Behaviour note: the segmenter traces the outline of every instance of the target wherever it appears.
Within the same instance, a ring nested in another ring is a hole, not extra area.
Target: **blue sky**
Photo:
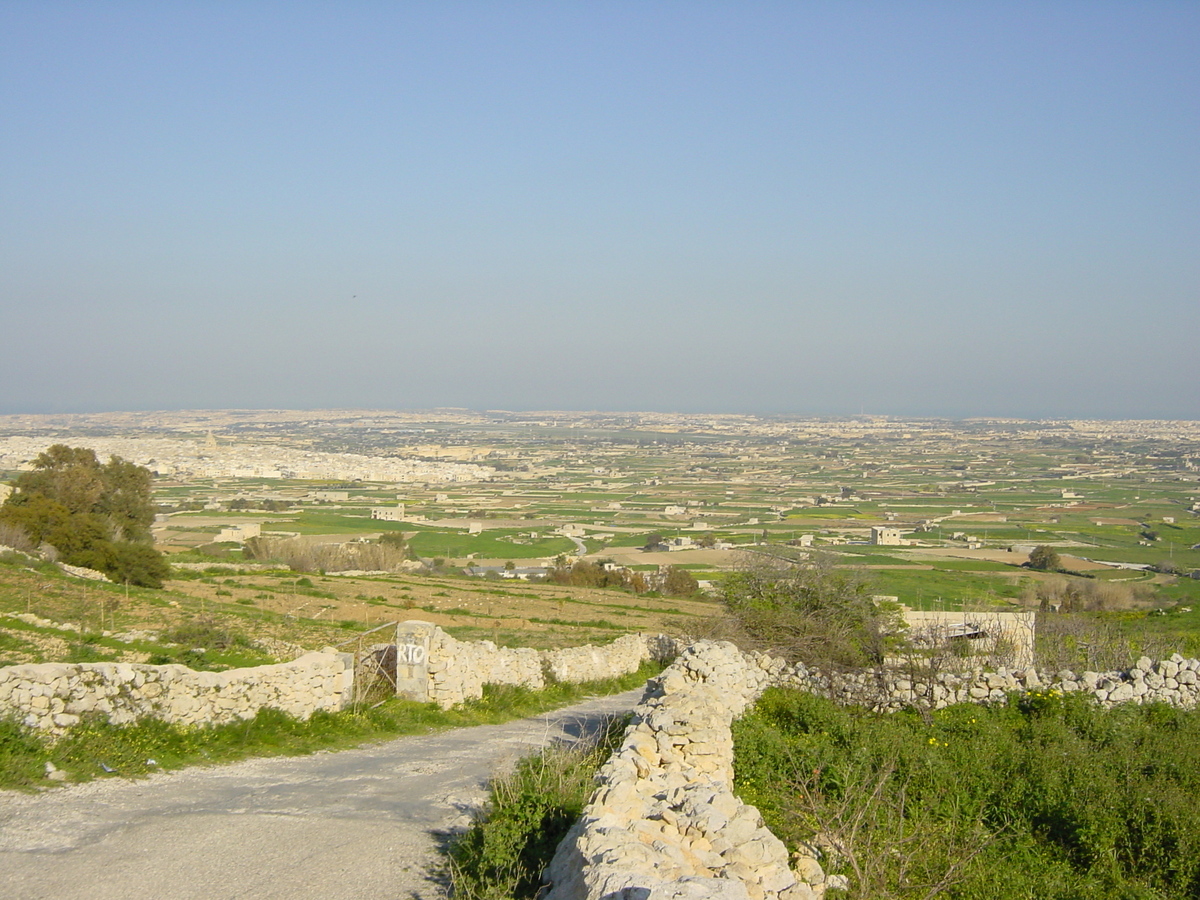
[[[974,416],[1200,418],[1200,4],[1192,2],[510,2],[0,2],[0,413],[191,408],[466,407]]]

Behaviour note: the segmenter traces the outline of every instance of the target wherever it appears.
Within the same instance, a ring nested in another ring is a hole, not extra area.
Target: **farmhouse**
[[[873,526],[871,529],[871,544],[885,546],[898,546],[903,544],[900,529],[886,526]]]
[[[216,538],[216,542],[242,542],[261,535],[261,523],[244,523],[223,527]]]

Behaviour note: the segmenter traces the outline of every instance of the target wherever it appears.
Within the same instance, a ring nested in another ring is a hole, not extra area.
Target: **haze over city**
[[[1193,3],[424,3],[47,3],[0,8],[0,301],[6,339],[0,358],[0,414],[213,408],[412,408],[653,410],[853,415],[1200,419],[1200,335],[1199,6]]]

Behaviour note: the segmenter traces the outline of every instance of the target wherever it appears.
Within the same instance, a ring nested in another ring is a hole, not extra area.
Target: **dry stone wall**
[[[846,703],[891,711],[911,706],[940,707],[959,702],[1004,703],[1012,692],[1039,690],[1088,693],[1104,707],[1126,702],[1158,702],[1193,708],[1200,699],[1200,661],[1176,655],[1156,663],[1143,656],[1128,672],[1040,673],[1035,670],[926,674],[900,669],[826,674],[762,654],[742,654],[733,644],[702,642],[692,645],[648,687],[619,748],[597,775],[598,787],[580,819],[560,846],[546,874],[550,900],[814,900],[831,888],[846,886],[842,876],[826,874],[814,854],[789,858],[785,845],[765,827],[756,808],[742,803],[733,792],[731,723],[770,685],[790,685]]]
[[[1012,670],[1001,667],[994,671],[977,670],[966,673],[943,672],[932,674],[915,667],[907,672],[904,668],[827,674],[805,668],[802,664],[789,665],[782,660],[763,658],[773,683],[791,685],[842,703],[862,705],[877,710],[889,711],[914,706],[934,709],[962,702],[1004,703],[1013,691],[1049,690],[1089,694],[1103,707],[1128,702],[1159,702],[1188,709],[1200,703],[1200,661],[1176,654],[1156,662],[1144,656],[1126,671],[1076,673],[1067,669],[1050,673],[1031,668]]]
[[[733,746],[730,725],[771,681],[768,671],[727,643],[701,642],[690,646],[662,675],[650,682],[618,750],[597,775],[598,786],[581,819],[560,846],[546,874],[552,886],[546,900],[658,900],[662,898],[805,899],[823,896],[825,879],[820,867],[792,870],[785,845],[764,826],[758,810],[741,802],[732,791]]]
[[[114,724],[127,724],[147,717],[183,724],[216,724],[251,718],[263,707],[275,708],[306,720],[314,711],[342,709],[353,679],[346,654],[309,653],[290,663],[214,672],[197,672],[183,666],[105,663],[19,665],[0,669],[0,713],[44,733],[59,734],[78,724],[85,715],[98,714]]]
[[[428,626],[428,680],[424,698],[446,708],[465,701],[482,697],[484,684],[510,684],[537,690],[544,688],[548,678],[561,682],[576,683],[618,677],[635,671],[648,659],[671,659],[678,650],[675,640],[659,635],[626,635],[607,645],[581,647],[542,651],[526,648],[500,648],[490,641],[462,643],[435,626]],[[426,623],[403,623],[402,627],[424,625]]]
[[[354,702],[355,656],[329,651],[305,654],[289,663],[218,672],[197,672],[179,665],[100,663],[22,665],[0,668],[0,717],[10,718],[42,733],[61,734],[91,714],[119,725],[150,717],[183,724],[216,724],[253,717],[262,707],[276,708],[304,720],[317,710],[339,710]],[[608,645],[547,651],[501,648],[490,642],[460,642],[428,622],[408,622],[398,626],[395,653],[397,693],[447,708],[481,696],[485,684],[511,684],[541,690],[549,679],[579,683],[634,673],[647,658],[671,658],[676,651],[675,641],[661,636],[627,635]]]

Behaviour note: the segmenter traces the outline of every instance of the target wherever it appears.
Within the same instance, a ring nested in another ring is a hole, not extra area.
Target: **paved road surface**
[[[593,731],[607,715],[633,708],[641,690],[590,701],[558,712],[502,725],[460,729],[429,736],[402,738],[356,750],[284,759],[252,760],[231,765],[160,774],[142,781],[111,779],[69,786],[35,795],[0,792],[0,900],[328,900],[403,900],[446,897],[436,848],[448,831],[462,826],[484,798],[487,779],[494,771],[552,740],[574,740]]]

